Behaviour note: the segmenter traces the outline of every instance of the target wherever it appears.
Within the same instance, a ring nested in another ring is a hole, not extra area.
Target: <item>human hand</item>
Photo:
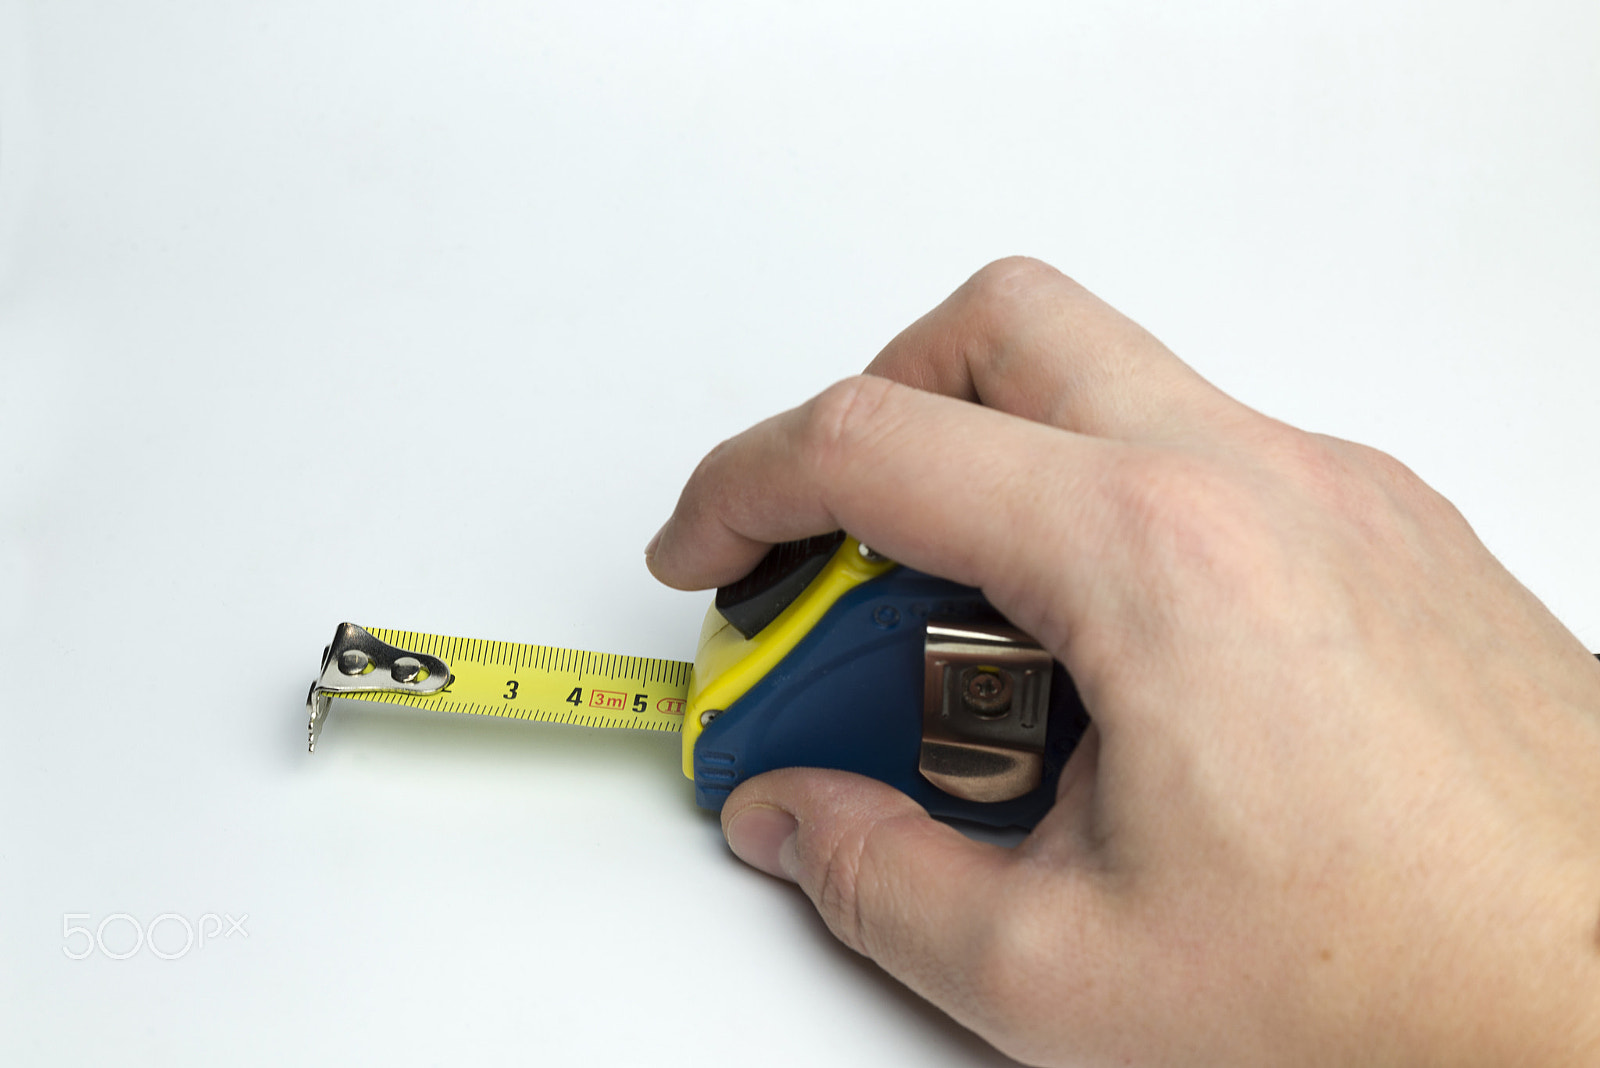
[[[1068,667],[1095,722],[1062,773],[1055,808],[1015,850],[969,840],[884,784],[844,773],[794,768],[750,779],[730,796],[721,818],[736,855],[803,888],[835,934],[1008,1054],[1037,1064],[1594,1064],[1600,1053],[1600,664],[1489,554],[1453,507],[1388,455],[1274,422],[1218,392],[1139,327],[1045,265],[1015,259],[991,265],[888,345],[867,371],[717,447],[700,465],[647,557],[656,576],[682,589],[723,585],[750,570],[769,544],[841,528],[904,564],[974,586]]]

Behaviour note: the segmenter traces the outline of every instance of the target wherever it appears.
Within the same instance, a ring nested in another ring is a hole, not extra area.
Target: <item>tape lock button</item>
[[[718,611],[745,639],[752,639],[787,608],[817,576],[847,537],[842,530],[831,533],[774,545],[756,567],[745,577],[718,589],[715,603]]]

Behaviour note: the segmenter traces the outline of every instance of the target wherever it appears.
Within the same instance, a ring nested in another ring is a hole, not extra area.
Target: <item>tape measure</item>
[[[459,714],[473,714],[610,729],[681,731],[692,666],[689,662],[625,656],[516,643],[459,638],[343,623],[324,652],[324,666],[311,694],[308,747],[313,753],[333,695]]]
[[[1031,828],[1052,805],[1058,773],[1089,722],[1071,679],[1044,649],[1004,621],[978,590],[904,568],[840,533],[775,546],[748,577],[716,592],[692,663],[339,624],[308,695],[308,744],[313,752],[335,697],[596,728],[681,732],[684,771],[701,806],[715,811],[744,778],[786,765],[836,768],[876,777],[908,793],[936,816]]]

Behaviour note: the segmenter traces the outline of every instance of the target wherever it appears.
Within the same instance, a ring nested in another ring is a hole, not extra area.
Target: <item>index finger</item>
[[[1110,451],[1124,447],[865,375],[839,383],[803,406],[770,419],[714,449],[695,471],[646,559],[657,578],[681,589],[725,584],[746,573],[771,544],[841,527],[906,565],[982,588],[1013,621],[1047,643],[1064,622],[1055,598],[1062,588],[1086,593],[1097,587],[1091,563],[1116,511],[1099,501]]]

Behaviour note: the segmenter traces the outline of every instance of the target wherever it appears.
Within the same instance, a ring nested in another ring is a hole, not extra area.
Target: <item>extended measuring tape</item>
[[[571,724],[594,728],[681,731],[692,663],[615,655],[505,642],[446,637],[343,623],[325,652],[323,672],[313,690],[309,748],[314,751],[330,696],[359,696],[363,700],[425,708],[439,711]],[[317,692],[325,695],[319,711]]]
[[[787,765],[837,768],[876,777],[906,792],[936,816],[1031,828],[1054,802],[1056,779],[1089,722],[1071,680],[1047,652],[1000,617],[979,591],[896,565],[840,533],[775,546],[749,576],[720,590],[708,612],[693,663],[442,636],[342,623],[325,652],[308,696],[309,746],[313,752],[334,697],[603,729],[681,731],[684,768],[701,806],[717,811],[739,781]]]

